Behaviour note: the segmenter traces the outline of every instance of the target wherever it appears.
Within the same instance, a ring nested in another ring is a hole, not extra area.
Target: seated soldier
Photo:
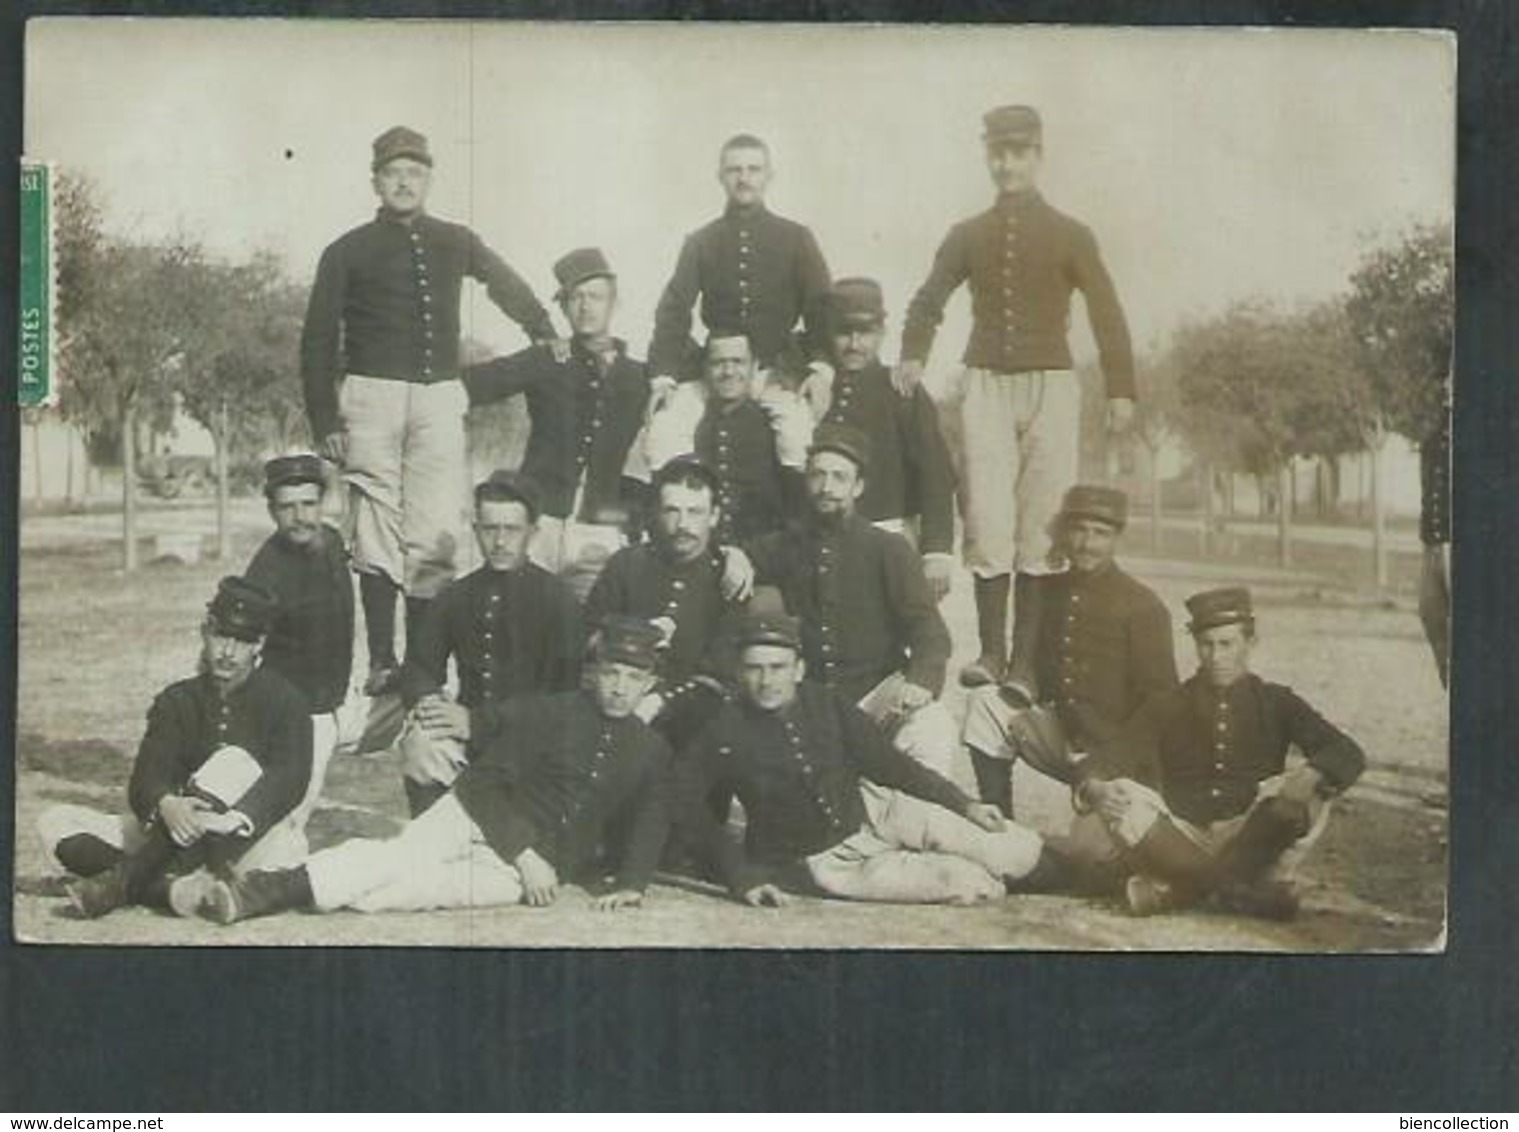
[[[78,877],[68,885],[69,898],[80,915],[95,919],[127,904],[167,908],[180,915],[193,915],[208,896],[215,874],[297,863],[305,856],[304,815],[296,815],[312,775],[312,723],[307,699],[278,674],[258,664],[261,646],[275,613],[276,599],[265,589],[240,577],[223,578],[201,626],[200,674],[168,686],[153,702],[128,787],[129,815],[113,816],[71,803],[51,807],[39,816],[38,827],[44,844],[63,867]]]
[[[613,618],[602,629],[588,691],[522,697],[500,706],[498,730],[445,796],[389,840],[355,839],[315,854],[299,869],[250,873],[215,887],[208,915],[224,924],[286,909],[400,911],[526,904],[543,907],[556,900],[560,878],[597,881],[601,846],[620,835],[620,864],[612,890],[596,898],[596,907],[604,911],[638,904],[660,856],[667,830],[668,745],[633,713],[652,684],[660,631],[634,618]]]
[[[529,560],[528,553],[539,513],[535,484],[511,472],[497,471],[475,489],[474,532],[484,560],[480,568],[450,584],[432,604],[409,645],[398,682],[401,702],[411,713],[399,739],[406,793],[412,816],[418,815],[443,794],[469,759],[472,712],[527,693],[572,690],[578,685],[583,640],[577,603],[566,582]],[[458,672],[457,702],[445,695],[450,656]]]
[[[952,641],[924,575],[921,559],[904,536],[875,527],[856,512],[869,474],[868,440],[855,428],[824,423],[817,430],[806,463],[807,516],[790,528],[746,544],[758,582],[778,586],[788,612],[801,618],[801,639],[809,680],[829,686],[859,705],[891,735],[897,747],[941,775],[947,776],[959,742],[955,723],[938,697],[944,685]]]
[[[969,903],[1001,897],[1011,886],[1036,887],[1053,878],[1053,864],[1037,834],[1005,821],[993,806],[973,801],[950,782],[892,747],[867,715],[829,688],[805,682],[797,619],[776,615],[747,619],[740,633],[739,691],[679,757],[674,795],[675,817],[737,898],[751,905],[782,905],[788,876],[834,897],[870,901],[912,903]],[[744,806],[747,824],[743,845],[729,838],[706,802],[715,790],[730,790]]]
[[[640,712],[676,748],[693,736],[722,702],[725,681],[731,677],[731,622],[744,606],[741,600],[728,597],[723,584],[727,558],[711,537],[721,515],[716,474],[693,457],[671,460],[653,476],[654,502],[653,541],[617,551],[590,592],[584,613],[588,630],[598,630],[611,615],[644,617],[662,630],[660,681],[651,695],[651,702]]]
[[[1331,799],[1349,787],[1361,773],[1366,760],[1360,748],[1287,687],[1262,680],[1248,669],[1256,628],[1248,589],[1226,588],[1199,593],[1187,600],[1199,671],[1180,686],[1149,701],[1110,747],[1083,767],[1084,777],[1076,791],[1077,806],[1089,810],[1072,828],[1072,851],[1086,860],[1119,860],[1127,872],[1126,898],[1132,912],[1145,915],[1193,904],[1211,895],[1225,909],[1271,918],[1291,918],[1299,906],[1289,875],[1325,827]],[[1297,747],[1307,762],[1288,767],[1290,747]]]
[[[1175,687],[1177,675],[1170,615],[1157,595],[1118,566],[1114,558],[1126,522],[1127,498],[1122,492],[1102,486],[1076,485],[1067,491],[1051,532],[1055,549],[1067,566],[1062,573],[1028,576],[1026,596],[1019,598],[1011,661],[1004,684],[969,693],[962,737],[970,751],[981,798],[1013,817],[1012,768],[1017,759],[1065,783],[1073,782],[1080,760],[1112,738],[1151,696]]]

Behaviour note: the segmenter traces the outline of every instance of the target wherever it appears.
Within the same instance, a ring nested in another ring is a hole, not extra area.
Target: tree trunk
[[[129,573],[136,570],[138,563],[137,531],[136,438],[136,421],[134,408],[130,401],[124,408],[122,417],[123,513],[123,569]]]
[[[1277,504],[1278,556],[1280,565],[1285,567],[1292,565],[1291,526],[1293,495],[1293,472],[1290,456],[1280,464],[1278,471]]]
[[[218,426],[213,436],[215,446],[217,553],[218,560],[225,561],[231,559],[231,543],[229,523],[229,459],[228,455],[229,417],[227,405],[223,400],[218,412],[217,421]]]
[[[1215,518],[1214,473],[1210,463],[1199,463],[1199,477],[1201,488],[1201,532],[1200,545],[1202,553],[1206,556],[1213,552],[1213,541]]]
[[[1372,435],[1369,450],[1370,493],[1372,516],[1372,545],[1375,585],[1379,592],[1386,589],[1388,582],[1388,571],[1385,524],[1385,512],[1381,480],[1382,453],[1385,446],[1386,434],[1379,420]]]

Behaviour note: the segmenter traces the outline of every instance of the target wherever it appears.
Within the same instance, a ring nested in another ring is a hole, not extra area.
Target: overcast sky
[[[813,227],[835,276],[873,274],[884,284],[894,326],[950,224],[987,206],[992,196],[979,145],[980,113],[998,103],[1031,102],[1045,117],[1045,196],[1094,228],[1141,347],[1185,318],[1255,293],[1294,303],[1338,291],[1371,237],[1454,213],[1454,41],[1429,33],[1319,30],[1117,31],[1111,29],[746,27],[393,22],[44,19],[27,24],[26,153],[89,174],[101,188],[112,227],[145,238],[185,230],[229,257],[267,246],[283,254],[293,278],[309,279],[323,246],[373,213],[368,164],[372,137],[399,122],[429,134],[436,159],[431,211],[469,223],[548,299],[553,259],[576,246],[601,245],[623,278],[620,329],[640,354],[647,344],[653,308],[686,233],[719,213],[716,154],[727,135],[754,131],[771,142],[777,171],[770,206]],[[517,330],[478,296],[465,331],[503,350],[523,344]],[[934,363],[953,363],[964,344],[966,299],[960,297],[935,349]],[[1090,340],[1078,310],[1073,345],[1090,356]]]

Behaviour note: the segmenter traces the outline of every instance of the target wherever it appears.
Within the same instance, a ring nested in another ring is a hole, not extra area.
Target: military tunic
[[[808,679],[827,684],[851,700],[858,700],[885,678],[897,672],[937,696],[942,690],[951,649],[950,634],[928,589],[918,555],[902,536],[882,531],[854,514],[838,524],[810,518],[786,530],[746,544],[760,582],[779,586],[788,611],[800,619]]]
[[[559,364],[545,347],[535,347],[464,370],[464,380],[472,404],[485,404],[523,393],[527,399],[531,430],[520,470],[541,488],[543,515],[589,523],[603,523],[614,514],[632,518],[640,512],[642,485],[622,475],[630,450],[642,424],[649,397],[647,367],[627,355],[625,344],[616,341],[614,358],[606,365],[577,338],[567,361]],[[584,489],[578,513],[571,514],[583,480]]]
[[[954,529],[954,473],[933,402],[924,390],[918,389],[905,398],[894,389],[886,367],[876,364],[857,374],[840,371],[835,376],[830,403],[823,422],[855,427],[868,437],[870,462],[863,493],[856,504],[859,515],[872,522],[918,518],[918,544],[922,553],[948,553],[952,547]]]
[[[1000,373],[1071,369],[1072,361],[1067,338],[1072,290],[1083,292],[1110,398],[1134,397],[1134,369],[1129,332],[1115,289],[1100,256],[1095,238],[1086,227],[1052,207],[1035,191],[1001,196],[992,209],[954,226],[938,250],[930,275],[911,301],[904,325],[901,352],[903,360],[926,361],[948,297],[967,279],[971,290],[973,327],[963,358],[965,365]]]
[[[1094,575],[1074,571],[1032,578],[1038,615],[1015,625],[1011,674],[1030,682],[1037,699],[1055,703],[1069,739],[1077,750],[1088,752],[1115,735],[1125,722],[1153,695],[1173,688],[1178,680],[1170,615],[1157,595],[1113,564]],[[1037,639],[1030,640],[1029,624],[1037,626]]]
[[[679,757],[675,792],[678,820],[686,824],[695,843],[715,861],[725,882],[737,896],[766,881],[774,869],[836,846],[857,833],[867,819],[860,792],[862,778],[937,805],[957,815],[964,812],[970,800],[950,782],[894,749],[869,717],[828,689],[804,683],[791,705],[770,713],[743,702],[729,702]],[[743,849],[728,838],[704,803],[714,789],[731,791],[742,802],[748,822]]]
[[[422,620],[416,641],[408,648],[400,679],[401,698],[409,705],[446,685],[448,659],[452,655],[458,672],[458,702],[469,708],[482,708],[526,693],[569,690],[578,686],[582,637],[579,609],[571,592],[561,580],[529,562],[514,571],[495,571],[485,566],[458,580],[443,592]]]
[[[1248,673],[1224,689],[1216,689],[1200,674],[1147,704],[1099,756],[1088,772],[1096,778],[1128,777],[1158,789],[1172,813],[1199,827],[1242,815],[1256,799],[1260,783],[1284,772],[1288,749],[1297,747],[1336,793],[1348,788],[1363,771],[1366,757],[1359,746],[1288,688]]]
[[[616,887],[641,892],[656,868],[668,828],[669,749],[663,740],[635,716],[616,720],[603,717],[589,692],[524,697],[502,708],[494,736],[454,784],[454,794],[501,860],[509,863],[530,847],[568,878],[584,878],[611,829],[624,836]]]
[[[221,746],[243,748],[262,768],[262,775],[236,807],[252,824],[248,839],[250,845],[300,804],[310,781],[312,762],[312,729],[307,699],[276,672],[256,667],[245,681],[224,698],[212,677],[201,675],[174,683],[157,696],[148,714],[147,729],[141,741],[128,788],[128,800],[134,814],[146,826],[156,821],[160,801],[167,795],[181,792],[194,772]]]
[[[822,323],[822,310],[830,284],[829,271],[812,233],[806,227],[758,207],[729,206],[723,216],[686,237],[675,270],[658,303],[648,361],[653,374],[687,378],[696,376],[695,351],[690,338],[692,305],[700,294],[702,323],[709,329],[741,330],[749,334],[759,364],[766,367],[792,342],[792,331],[799,320],[805,320],[807,345],[815,351]]]
[[[1421,492],[1420,539],[1427,546],[1451,543],[1451,423],[1448,411],[1443,414],[1440,425],[1427,436],[1420,449]]]
[[[351,672],[354,634],[354,604],[352,580],[342,539],[335,530],[323,524],[316,546],[309,548],[293,545],[277,533],[265,541],[248,566],[244,576],[268,589],[278,597],[278,607],[262,652],[262,666],[279,674],[308,698],[312,715],[335,711],[346,699]]]
[[[714,537],[720,544],[732,544],[782,528],[801,493],[801,473],[782,465],[770,419],[758,403],[747,399],[727,409],[714,400],[709,402],[695,433],[695,454],[716,474],[719,481],[719,504],[723,511]]]
[[[337,383],[346,372],[424,384],[458,377],[461,286],[465,275],[483,282],[492,301],[536,341],[555,336],[549,316],[523,280],[469,228],[424,214],[409,222],[380,210],[375,219],[346,233],[323,252],[309,301],[301,342],[301,370],[313,436],[319,439],[338,428]]]

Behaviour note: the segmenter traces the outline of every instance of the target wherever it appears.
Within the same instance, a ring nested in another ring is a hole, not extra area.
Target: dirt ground
[[[1344,573],[1284,572],[1253,563],[1126,556],[1132,572],[1154,585],[1173,610],[1195,589],[1235,579],[1254,586],[1262,622],[1256,670],[1293,686],[1367,748],[1372,769],[1346,798],[1299,876],[1304,912],[1291,924],[1264,924],[1201,911],[1136,921],[1110,903],[1065,896],[1020,896],[972,909],[888,907],[802,899],[782,911],[747,909],[680,878],[660,878],[639,910],[603,915],[589,909],[587,893],[569,888],[554,907],[378,915],[285,915],[223,929],[134,908],[93,923],[76,919],[62,897],[61,879],[32,834],[38,812],[55,801],[74,801],[118,811],[148,704],[158,689],[194,669],[200,613],[222,569],[215,563],[149,565],[129,579],[117,570],[118,551],[95,523],[29,518],[22,532],[14,931],[22,942],[74,944],[339,946],[951,948],[1298,951],[1429,950],[1443,947],[1448,823],[1446,703],[1403,586],[1395,603],[1358,593]],[[396,763],[383,756],[335,759],[310,833],[317,848],[354,836],[384,836],[398,829],[405,812]],[[1050,835],[1061,832],[1070,815],[1063,789],[1020,771],[1016,784],[1020,817]],[[957,643],[968,653],[974,639],[968,577],[961,577],[944,607]],[[235,561],[244,562],[264,529],[257,507],[243,505],[235,514]],[[1189,669],[1192,650],[1177,624],[1178,659]],[[969,763],[962,758],[956,776],[969,785]]]

